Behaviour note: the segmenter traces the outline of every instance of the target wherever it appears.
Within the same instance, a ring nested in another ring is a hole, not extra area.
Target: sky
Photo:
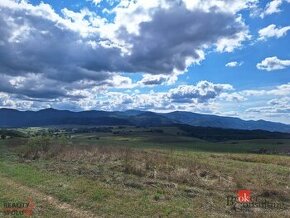
[[[51,108],[76,111],[93,110],[120,111],[134,109],[158,112],[189,111],[198,113],[237,117],[248,120],[257,120],[261,119],[290,124],[290,0],[120,0],[116,1],[112,0],[0,0],[0,108],[11,108],[21,110],[36,110]]]

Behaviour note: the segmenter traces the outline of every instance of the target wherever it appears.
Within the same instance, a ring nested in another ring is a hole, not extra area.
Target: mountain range
[[[248,121],[237,118],[203,114],[199,114],[190,112],[177,111],[168,113],[156,113],[152,112],[135,110],[121,111],[88,111],[74,112],[66,110],[46,109],[35,111],[20,111],[12,109],[0,109],[0,128],[27,127],[36,127],[54,125],[123,125],[146,126],[165,126],[179,124],[185,124],[193,126],[233,129],[252,130],[261,130],[283,132],[290,133],[290,125],[279,123],[261,120],[256,121],[252,120],[248,120]]]

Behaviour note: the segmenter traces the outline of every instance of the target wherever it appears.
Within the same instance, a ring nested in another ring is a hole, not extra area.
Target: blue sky
[[[182,0],[178,1],[160,0],[139,0],[135,1],[93,0],[78,1],[72,0],[32,1],[1,0],[0,7],[0,77],[2,81],[0,85],[0,107],[24,110],[36,110],[53,107],[58,109],[81,110],[122,110],[135,109],[165,112],[180,110],[237,117],[256,120],[261,119],[286,123],[290,123],[290,9],[290,0],[231,0]]]

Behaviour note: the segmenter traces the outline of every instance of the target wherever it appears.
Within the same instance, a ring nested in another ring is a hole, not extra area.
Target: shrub
[[[31,137],[24,145],[20,147],[19,152],[18,152],[21,157],[29,159],[38,159],[40,156],[42,151],[43,152],[47,152],[49,149],[50,139],[47,137],[38,136],[36,137]]]
[[[18,152],[19,156],[26,159],[30,159],[34,160],[39,158],[42,156],[47,157],[51,157],[56,155],[62,151],[66,146],[68,143],[68,139],[64,136],[63,135],[57,140],[53,142],[49,136],[38,136],[29,138],[27,142],[22,146],[20,148]]]

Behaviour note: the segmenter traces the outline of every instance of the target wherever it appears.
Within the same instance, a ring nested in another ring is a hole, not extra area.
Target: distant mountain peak
[[[231,117],[226,117],[214,115],[202,114],[194,113],[186,111],[176,111],[168,113],[157,113],[149,111],[130,110],[124,111],[97,111],[93,110],[89,111],[74,112],[67,110],[59,110],[52,108],[48,108],[34,112],[30,111],[20,111],[12,109],[2,108],[0,111],[0,127],[23,127],[36,126],[59,125],[67,124],[86,125],[127,125],[150,126],[159,126],[177,124],[185,124],[193,126],[209,127],[234,129],[253,130],[261,129],[262,130],[284,132],[290,132],[290,125],[262,120],[255,121],[251,120],[243,120],[239,118]]]
[[[46,109],[42,109],[37,112],[44,111],[63,111],[61,110],[60,110],[52,108],[44,108]]]

